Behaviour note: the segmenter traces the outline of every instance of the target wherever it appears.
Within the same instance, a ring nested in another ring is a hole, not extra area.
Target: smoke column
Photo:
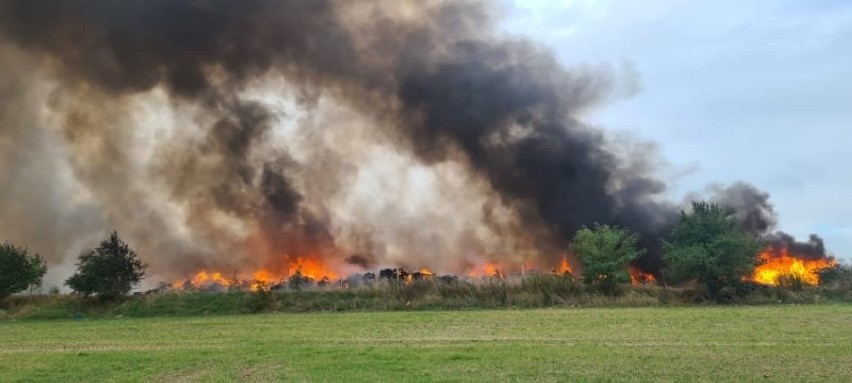
[[[676,219],[679,206],[662,199],[667,185],[655,175],[653,152],[621,152],[606,132],[582,123],[583,113],[618,95],[612,71],[567,70],[547,50],[527,40],[500,35],[493,24],[499,11],[480,1],[423,1],[119,0],[0,0],[0,149],[0,169],[10,182],[0,188],[0,234],[30,245],[55,262],[67,261],[110,229],[117,228],[161,276],[181,276],[201,268],[240,270],[262,267],[281,272],[294,257],[315,256],[338,268],[369,268],[383,265],[426,266],[446,272],[462,272],[484,259],[519,265],[532,260],[542,265],[555,265],[576,229],[597,222],[626,226],[642,234],[651,251],[639,266],[656,273],[662,264],[657,242]],[[765,194],[745,184],[715,191],[719,199],[740,209],[745,226],[763,233],[775,225]]]

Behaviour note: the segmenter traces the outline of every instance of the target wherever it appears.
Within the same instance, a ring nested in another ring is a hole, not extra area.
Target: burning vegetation
[[[172,283],[170,288],[187,290],[224,291],[230,289],[247,289],[254,290],[288,288],[293,280],[298,280],[303,287],[320,286],[355,287],[375,282],[377,273],[369,272],[352,274],[344,278],[337,277],[341,274],[328,269],[321,261],[309,258],[297,258],[291,265],[287,272],[278,274],[265,270],[258,270],[246,278],[239,278],[240,273],[235,271],[228,275],[221,272],[213,272],[201,271],[192,277]],[[762,285],[771,286],[780,286],[796,281],[809,286],[819,286],[821,272],[836,266],[837,262],[831,257],[813,258],[800,254],[791,254],[787,247],[770,247],[759,253],[756,259],[757,265],[749,280]],[[462,279],[471,282],[489,279],[523,278],[529,275],[539,275],[541,269],[529,263],[514,270],[495,263],[486,263],[473,269]],[[408,284],[419,281],[437,279],[445,281],[459,280],[459,277],[451,274],[440,275],[427,268],[422,268],[412,273],[401,267],[383,269],[378,271],[378,280],[396,281]],[[628,269],[630,285],[635,286],[654,285],[658,283],[656,276],[631,265]],[[577,278],[565,254],[558,265],[550,269],[553,275]]]
[[[319,257],[309,256],[307,257],[297,257],[286,264],[283,271],[278,272],[267,269],[260,269],[250,273],[240,270],[234,270],[230,274],[218,271],[200,271],[191,278],[178,280],[171,284],[172,288],[190,290],[188,289],[209,290],[240,289],[249,288],[253,290],[259,290],[282,285],[291,280],[297,279],[309,283],[325,284],[338,280],[338,274],[332,270]]]
[[[656,283],[656,278],[652,274],[644,272],[634,267],[630,267],[629,270],[630,277],[630,281],[631,285],[636,286],[647,285]]]
[[[699,234],[681,250],[691,251],[692,246],[703,246],[704,241],[717,237],[727,241],[731,235],[739,236],[739,241],[746,241],[739,247],[726,247],[723,254],[717,254],[724,259],[740,257],[744,265],[755,264],[753,271],[741,279],[768,286],[789,286],[794,283],[811,286],[819,285],[821,272],[837,265],[833,257],[827,255],[822,240],[814,235],[806,242],[799,242],[784,232],[762,235],[760,241],[735,210],[710,203],[698,202],[693,204],[694,211],[689,214],[683,213],[681,220],[672,232],[672,236],[687,234],[686,240]],[[606,285],[606,293],[618,293],[617,283],[628,283],[635,287],[658,284],[655,274],[641,268],[636,260],[645,252],[640,248],[637,235],[621,228],[597,224],[594,229],[584,228],[580,230],[571,245],[572,252],[563,254],[553,267],[541,267],[530,261],[513,267],[499,262],[483,261],[472,263],[462,280],[467,282],[521,280],[529,276],[541,275],[540,270],[550,270],[550,274],[575,280],[581,277],[587,285],[601,287]],[[171,284],[172,288],[214,291],[241,289],[261,290],[323,286],[355,287],[372,284],[377,281],[393,281],[406,284],[428,281],[455,282],[461,279],[454,274],[440,275],[425,267],[411,272],[402,267],[386,268],[377,272],[355,273],[343,278],[337,277],[344,274],[327,266],[319,256],[291,258],[282,272],[260,269],[250,274],[251,278],[241,279],[237,270],[228,278],[221,272],[201,271],[191,278]],[[570,262],[576,258],[586,271],[576,272]],[[736,263],[715,265],[721,270],[730,267],[737,268]],[[368,266],[359,262],[348,262],[366,271]],[[767,246],[754,255],[749,254],[750,249],[757,251],[764,242]],[[725,220],[723,227],[718,225],[718,220]],[[714,258],[707,258],[703,263],[710,262]],[[725,230],[715,232],[719,226]]]
[[[820,282],[820,274],[825,270],[835,267],[838,263],[831,257],[812,259],[791,254],[787,248],[770,248],[761,252],[758,257],[759,263],[752,276],[752,281],[765,285],[774,286],[797,282],[816,287]]]

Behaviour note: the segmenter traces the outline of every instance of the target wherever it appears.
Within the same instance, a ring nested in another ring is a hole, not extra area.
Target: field
[[[755,307],[685,307],[504,310],[274,314],[178,318],[125,318],[86,320],[0,322],[0,381],[461,381],[688,380],[847,381],[852,374],[852,305],[757,306]]]

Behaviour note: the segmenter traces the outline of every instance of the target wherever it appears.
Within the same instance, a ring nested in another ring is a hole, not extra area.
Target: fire
[[[489,262],[484,264],[481,266],[473,268],[467,275],[471,278],[481,278],[485,277],[504,278],[504,274],[503,271],[504,267],[497,263],[493,263]]]
[[[573,274],[573,271],[568,261],[567,254],[564,254],[562,259],[559,265],[555,270],[557,274],[567,275],[569,274]]]
[[[177,289],[190,288],[206,288],[215,286],[224,287],[235,287],[250,288],[256,291],[289,279],[297,272],[303,277],[315,281],[330,281],[338,278],[336,273],[328,267],[319,257],[299,257],[287,263],[286,271],[278,272],[264,268],[258,269],[252,273],[239,273],[235,271],[232,278],[226,278],[222,272],[203,270],[190,278],[172,283],[172,287]]]
[[[638,269],[633,267],[629,267],[630,281],[632,286],[638,286],[648,284],[652,284],[656,282],[656,278],[652,274],[646,273]]]
[[[205,271],[201,271],[189,280],[182,280],[173,283],[173,287],[178,288],[182,287],[188,283],[195,287],[214,285],[226,286],[231,285],[234,281],[223,277],[221,272],[213,272],[209,273]]]
[[[503,279],[510,275],[515,275],[524,276],[528,273],[537,273],[537,270],[542,270],[533,262],[529,261],[515,266],[494,262],[487,262],[474,267],[468,271],[468,276],[473,279],[484,278],[496,278]],[[564,253],[561,262],[555,267],[549,268],[554,274],[563,275],[573,275],[574,271],[568,260],[568,255]],[[547,268],[542,269],[547,271]]]
[[[776,286],[780,284],[784,278],[790,277],[812,286],[818,285],[820,281],[819,272],[825,269],[830,268],[836,265],[836,261],[832,258],[812,259],[808,259],[798,258],[790,254],[786,248],[782,248],[779,252],[769,248],[760,253],[758,257],[761,264],[755,268],[752,278],[753,281],[762,284],[772,286]]]
[[[291,271],[291,275],[297,271],[303,276],[315,280],[326,278],[330,280],[335,280],[338,278],[336,273],[330,269],[326,267],[325,263],[320,259],[311,257],[309,258],[300,257],[289,263],[289,270]]]
[[[236,274],[232,279],[225,278],[221,272],[215,272],[201,271],[190,279],[177,281],[171,285],[175,288],[186,288],[191,286],[193,288],[205,288],[213,286],[225,287],[238,286],[242,283],[250,283],[251,290],[259,290],[264,287],[282,280],[283,278],[275,276],[272,272],[262,269],[252,274],[252,279],[242,282],[236,278]]]
[[[405,274],[404,279],[405,284],[409,284],[415,281],[429,279],[437,275],[437,274],[433,272],[427,268],[422,268],[415,272]]]
[[[281,280],[283,278],[277,278],[270,272],[263,269],[256,271],[253,275],[254,280],[251,286],[252,291],[257,291],[262,290],[268,287],[272,284]]]
[[[271,283],[279,281],[282,278],[277,278],[270,272],[266,270],[262,269],[257,271],[253,275],[254,281],[258,282],[267,283]]]
[[[498,265],[496,264],[489,263],[484,266],[485,272],[487,276],[497,276],[498,278],[502,274]]]

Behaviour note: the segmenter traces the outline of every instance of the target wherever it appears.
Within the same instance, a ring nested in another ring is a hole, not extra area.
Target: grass
[[[575,381],[579,380],[680,381],[764,380],[769,381],[847,381],[852,374],[852,305],[614,308],[270,314],[176,318],[122,318],[114,320],[0,321],[0,381],[493,381]]]
[[[699,298],[703,294],[698,290],[647,285],[634,287],[625,286],[621,294],[613,296],[604,295],[581,286],[574,279],[551,275],[540,275],[510,282],[498,280],[486,280],[479,283],[441,283],[434,281],[419,281],[411,284],[383,283],[357,288],[320,288],[297,291],[292,290],[251,292],[239,290],[217,293],[198,291],[177,291],[137,296],[111,301],[67,295],[15,296],[0,302],[0,320],[29,319],[50,319],[183,316],[216,315],[267,312],[364,311],[457,310],[472,309],[580,307],[635,307],[692,305],[696,303],[711,304],[716,303]],[[753,286],[740,292],[734,291],[729,299],[720,302],[752,305],[775,304],[803,304],[852,303],[852,289],[845,287],[792,289],[784,287]]]

